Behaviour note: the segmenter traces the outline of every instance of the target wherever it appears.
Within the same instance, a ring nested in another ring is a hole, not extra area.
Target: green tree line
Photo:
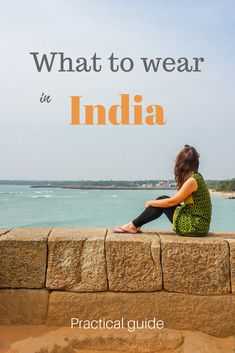
[[[209,184],[209,187],[217,191],[223,191],[230,192],[235,191],[235,178],[233,178],[229,180],[222,180],[214,184]]]

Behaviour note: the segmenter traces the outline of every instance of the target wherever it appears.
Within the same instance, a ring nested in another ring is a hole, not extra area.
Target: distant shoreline
[[[235,192],[218,191],[212,190],[214,189],[209,189],[211,195],[215,196],[219,196],[229,198],[235,198]]]
[[[31,188],[53,188],[81,190],[163,190],[161,191],[168,190],[173,190],[177,191],[177,188],[174,186],[165,185],[165,186],[146,186],[141,185],[135,186],[128,186],[106,185],[85,185],[62,184],[58,183],[58,184],[54,183],[50,184],[48,181],[48,183],[40,184],[30,184],[27,180],[27,184],[25,183],[26,181],[24,181],[22,185],[26,185],[30,187]],[[224,191],[217,191],[209,187],[209,191],[212,196],[214,196],[223,197],[231,199],[235,199],[235,191],[230,192]],[[1,183],[1,181],[0,180],[0,185],[19,185],[21,184],[11,182],[10,184],[6,183]]]
[[[166,186],[167,187],[145,186],[132,186],[134,187],[128,186],[89,186],[67,185],[61,186],[63,185],[32,185],[29,187],[34,188],[55,188],[68,189],[89,190],[178,190],[174,187],[172,187]],[[235,197],[235,192],[216,191],[212,189],[209,189],[210,194],[213,196],[217,196],[234,199]]]
[[[72,186],[66,185],[65,186],[59,185],[32,185],[29,187],[34,188],[53,188],[70,189],[89,190],[176,190],[176,188],[172,187],[150,187],[138,186],[134,187],[124,186],[76,186],[70,185]]]

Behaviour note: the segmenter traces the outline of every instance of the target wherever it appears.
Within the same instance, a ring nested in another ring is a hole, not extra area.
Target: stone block
[[[141,291],[152,291],[161,290],[162,286],[162,276],[160,260],[160,242],[157,234],[116,234],[109,230],[106,241],[106,250],[107,272],[110,291],[122,291],[126,292]]]
[[[106,233],[106,229],[72,228],[54,228],[49,236],[48,245],[48,264],[46,286],[51,289],[61,289],[69,291],[89,292],[98,291],[103,291],[107,290],[106,262],[105,259],[105,248],[104,244]]]
[[[235,312],[235,296],[231,295],[208,296],[163,292],[165,291],[157,292],[121,293],[122,292],[79,293],[59,291],[53,291],[50,295],[47,324],[52,325],[59,325],[70,326],[71,318],[77,318],[80,320],[97,320],[101,319],[120,320],[123,318],[125,326],[128,320],[137,320],[140,322],[145,319],[149,320],[155,318],[158,320],[163,320],[166,328],[182,330],[198,330],[214,336],[226,337],[235,334],[235,326],[234,322]]]
[[[230,253],[230,269],[231,281],[232,293],[235,294],[235,238],[227,238],[227,241],[229,245]]]
[[[44,289],[0,289],[0,324],[3,325],[26,324],[30,325],[33,324],[45,324],[47,315],[48,302],[49,296],[48,291]]]
[[[230,255],[230,267],[231,285],[231,289],[233,294],[235,294],[235,232],[218,232],[214,233],[211,233],[210,232],[211,236],[227,241],[228,245],[229,245]]]
[[[47,239],[50,229],[48,228],[38,228],[33,229],[27,228],[23,228],[19,229],[14,229],[7,233],[0,236],[0,288],[44,288],[45,280],[47,257]]]
[[[211,295],[231,293],[230,282],[229,247],[226,240],[211,236],[198,238],[173,235],[160,234],[162,254],[163,287],[166,291],[181,293],[204,294],[213,294]]]

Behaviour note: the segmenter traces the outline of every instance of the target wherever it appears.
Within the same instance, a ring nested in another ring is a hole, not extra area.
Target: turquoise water
[[[0,185],[0,227],[31,227],[58,226],[113,227],[125,223],[135,218],[144,208],[145,202],[163,194],[170,195],[174,194],[174,191],[166,190],[162,191],[150,190],[79,190],[47,188],[39,189],[31,188],[28,186],[6,186]],[[217,196],[212,196],[213,210],[211,231],[235,231],[235,200],[230,200]],[[171,229],[171,225],[166,217],[162,216],[161,218],[152,222],[145,226],[146,229]]]

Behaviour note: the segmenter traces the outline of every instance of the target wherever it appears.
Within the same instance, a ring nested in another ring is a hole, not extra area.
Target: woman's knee
[[[157,196],[156,200],[165,199],[170,197],[166,195],[163,195],[158,197]]]

